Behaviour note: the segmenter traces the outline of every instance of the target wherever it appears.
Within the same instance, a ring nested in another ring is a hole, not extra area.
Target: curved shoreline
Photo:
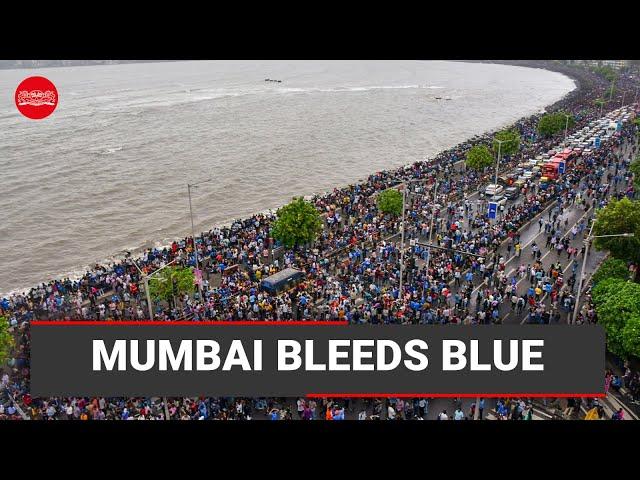
[[[529,120],[540,115],[539,113],[520,117],[514,121],[493,128],[470,137],[448,148],[443,149],[427,157],[395,167],[377,170],[386,173],[397,172],[408,166],[418,163],[435,161],[451,152],[462,149],[467,145],[481,142],[501,130],[508,128],[516,127],[519,123]],[[545,111],[551,111],[561,102],[577,94],[583,89],[578,77],[567,72],[540,66],[540,62],[518,61],[509,62],[503,61],[465,61],[462,63],[491,63],[530,68],[537,68],[562,74],[574,82],[575,87],[554,102],[544,107]],[[70,272],[56,275],[49,279],[28,287],[15,288],[5,293],[0,292],[0,298],[9,298],[14,295],[26,295],[33,289],[43,284],[48,284],[54,281],[63,281],[68,279],[73,282],[80,280],[89,273],[97,271],[92,267],[85,269],[80,266],[74,271],[75,275]],[[150,252],[156,249],[161,250],[170,246],[173,241],[178,242],[185,241],[192,236],[175,236],[167,243],[156,240],[148,240],[142,245],[131,250],[134,258],[138,259],[146,252]],[[275,213],[279,206],[250,214],[245,217],[236,218],[211,225],[209,230],[199,232],[197,236],[201,237],[216,228],[227,228],[236,222],[241,222],[255,215]],[[126,257],[123,253],[118,253],[98,261],[90,262],[94,265],[103,265],[109,272]],[[364,177],[357,180],[350,184],[336,185],[332,188],[340,190],[352,185],[357,185],[367,181],[367,178],[378,172],[367,172]],[[316,200],[331,194],[330,190],[307,196]],[[80,269],[85,270],[79,274]],[[148,246],[151,242],[154,246]]]

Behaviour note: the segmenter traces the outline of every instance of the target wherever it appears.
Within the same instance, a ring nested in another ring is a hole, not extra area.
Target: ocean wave
[[[349,87],[318,88],[301,88],[291,87],[279,88],[275,91],[279,93],[303,93],[326,92],[358,92],[375,90],[398,89],[407,89],[430,88],[445,88],[443,87],[422,87],[419,85],[391,85],[387,86],[371,86]]]
[[[109,155],[122,150],[124,146],[120,145],[122,146],[114,146],[116,147],[108,146],[92,147],[87,150],[91,153],[102,155]]]

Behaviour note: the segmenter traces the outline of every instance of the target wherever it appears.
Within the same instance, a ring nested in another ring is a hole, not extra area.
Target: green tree
[[[538,132],[542,135],[548,137],[565,130],[565,127],[570,128],[575,124],[575,118],[570,113],[568,118],[566,112],[557,112],[544,115],[540,118],[538,125]]]
[[[628,355],[632,355],[636,357],[640,357],[640,312],[631,315],[624,326],[622,333],[622,344],[623,348]]]
[[[640,156],[639,156],[632,162],[631,163],[629,169],[634,175],[634,183],[639,189],[640,187]]]
[[[195,276],[193,270],[188,267],[182,267],[172,266],[166,268],[161,272],[149,280],[150,294],[155,300],[164,300],[172,307],[176,306],[176,298],[187,293],[193,293],[195,290],[195,283],[194,285]]]
[[[607,348],[615,355],[625,358],[631,355],[636,355],[638,342],[637,335],[637,321],[634,317],[640,316],[640,284],[613,278],[601,281],[593,288],[592,297],[596,306],[596,311],[598,318],[598,323],[602,325],[606,332],[607,338]]]
[[[391,188],[386,190],[385,190],[378,195],[377,202],[377,206],[380,211],[386,214],[396,215],[400,215],[402,211],[403,200],[402,195],[398,190]]]
[[[494,138],[493,146],[493,150],[497,155],[499,144],[500,148],[501,155],[512,155],[518,152],[520,148],[521,139],[518,131],[514,129],[509,130],[504,130],[497,133]],[[500,145],[496,140],[504,142]]]
[[[15,345],[14,339],[9,329],[9,323],[6,317],[0,315],[0,371],[3,365],[4,366],[8,359]]]
[[[622,280],[618,278],[608,278],[604,279],[594,286],[592,290],[592,300],[597,304],[603,303],[613,294],[620,284],[621,284]]]
[[[608,250],[616,258],[636,263],[640,262],[640,201],[633,201],[626,198],[619,200],[612,200],[605,208],[598,211],[593,229],[593,235],[613,235],[625,233],[634,233],[635,237],[622,237],[596,238],[594,244],[597,249],[604,250]]]
[[[600,66],[593,69],[594,72],[600,75],[610,82],[612,82],[617,79],[619,75],[617,71],[613,68],[609,66]]]
[[[277,219],[274,223],[272,230],[272,236],[288,248],[296,248],[301,245],[308,244],[314,241],[322,230],[323,224],[319,213],[313,205],[302,198],[294,198],[290,203],[277,210]]]
[[[559,131],[558,128],[559,128],[558,119],[557,115],[551,114],[546,114],[541,117],[538,123],[538,131],[541,135],[546,136],[551,136]]]
[[[465,165],[470,168],[478,171],[483,170],[488,167],[492,165],[495,161],[491,152],[487,146],[483,145],[478,145],[471,148],[467,153]]]
[[[629,279],[630,275],[629,269],[628,269],[625,261],[619,259],[611,258],[605,261],[594,274],[592,278],[593,283],[596,284],[606,279],[613,278],[624,280]]]

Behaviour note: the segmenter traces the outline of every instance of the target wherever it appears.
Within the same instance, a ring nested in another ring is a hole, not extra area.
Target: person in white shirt
[[[396,416],[396,413],[392,406],[390,405],[388,408],[388,416],[387,414],[388,420],[395,420]]]
[[[463,420],[465,416],[463,412],[459,407],[454,413],[454,420]]]
[[[446,412],[446,410],[443,410],[438,416],[438,420],[448,420],[449,418]]]

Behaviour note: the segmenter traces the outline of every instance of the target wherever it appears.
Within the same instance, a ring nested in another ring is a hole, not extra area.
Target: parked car
[[[486,187],[485,191],[485,195],[492,197],[492,196],[500,194],[504,189],[504,187],[500,185],[490,184]]]
[[[507,199],[512,200],[516,199],[519,196],[520,192],[520,188],[516,186],[511,186],[513,187],[509,187],[504,191],[504,195]]]

